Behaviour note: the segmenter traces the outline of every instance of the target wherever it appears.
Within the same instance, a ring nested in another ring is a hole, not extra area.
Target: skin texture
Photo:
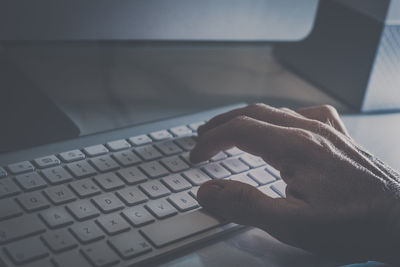
[[[399,265],[400,232],[399,221],[400,210],[399,191],[400,179],[399,174],[359,146],[349,135],[336,110],[328,105],[300,109],[295,111],[285,108],[276,108],[263,104],[254,104],[247,107],[231,111],[215,117],[198,129],[199,138],[198,143],[191,153],[191,161],[196,162],[207,160],[220,151],[234,146],[262,158],[281,173],[281,178],[287,183],[286,198],[274,199],[269,197],[250,185],[235,181],[217,179],[204,183],[200,188],[197,195],[199,203],[209,212],[226,220],[263,229],[283,242],[324,256],[350,263],[375,260]]]

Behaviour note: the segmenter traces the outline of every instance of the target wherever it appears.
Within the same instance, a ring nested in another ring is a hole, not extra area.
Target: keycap
[[[252,168],[256,168],[262,166],[264,166],[266,164],[262,158],[260,157],[254,156],[250,154],[245,153],[245,154],[240,156],[241,161],[242,160],[248,165]]]
[[[190,169],[192,170],[185,171],[183,174],[192,184],[197,186],[200,185],[205,182],[211,180],[211,179],[209,176],[199,169]]]
[[[48,247],[54,252],[60,252],[65,251],[69,249],[71,249],[77,246],[77,243],[74,238],[71,234],[67,229],[62,229],[60,230],[50,231],[43,234],[41,238]]]
[[[92,157],[101,155],[105,154],[109,152],[107,148],[104,145],[100,144],[98,145],[96,145],[85,147],[83,150],[85,154]]]
[[[113,194],[111,193],[106,193],[108,194],[104,194],[94,197],[93,200],[94,204],[104,213],[109,213],[123,208],[124,206],[122,202]]]
[[[136,136],[129,138],[129,140],[133,145],[137,146],[147,144],[152,142],[152,139],[146,135],[138,135],[140,136]]]
[[[4,178],[0,180],[0,198],[2,198],[14,195],[20,193],[21,191],[17,185],[12,179],[8,177],[9,178]]]
[[[258,184],[263,185],[270,183],[276,180],[277,179],[273,176],[263,168],[260,168],[250,171],[248,175],[258,183]]]
[[[56,228],[62,227],[72,223],[73,221],[72,217],[71,217],[63,207],[56,207],[54,208],[48,209],[41,212],[40,211],[40,216],[46,224],[49,227],[53,229]]]
[[[77,150],[73,150],[65,152],[59,154],[60,158],[65,162],[71,162],[81,160],[85,158],[85,156],[82,151],[75,149]]]
[[[16,264],[21,264],[48,256],[47,249],[41,241],[41,240],[35,237],[23,240],[10,244],[5,247],[5,251]]]
[[[71,203],[67,205],[67,208],[73,216],[75,218],[80,221],[86,220],[97,216],[100,215],[100,214],[97,208],[88,200],[79,200],[81,201],[76,201]]]
[[[30,193],[26,193],[21,195],[17,197],[17,200],[26,211],[30,212],[48,208],[50,205],[49,201],[39,192],[32,192]]]
[[[76,198],[74,194],[69,188],[64,185],[58,185],[60,186],[55,186],[45,189],[44,192],[53,204],[58,205],[66,203],[75,200]]]
[[[258,190],[272,198],[280,198],[281,196],[279,195],[274,191],[270,188],[270,185],[264,185],[266,186],[262,186],[258,188]]]
[[[185,238],[196,234],[213,228],[218,226],[222,223],[212,216],[207,214],[201,210],[197,210],[195,211],[178,216],[172,217],[143,227],[140,231],[143,234],[157,247],[162,247],[166,245]]]
[[[280,180],[272,184],[271,185],[271,189],[280,195],[280,196],[285,197],[286,197],[286,182],[285,184],[283,180],[282,180]]]
[[[159,130],[161,131],[157,131],[150,133],[150,136],[153,140],[158,141],[170,138],[172,138],[172,135],[166,130]]]
[[[168,199],[178,210],[182,212],[197,208],[199,205],[197,201],[186,192],[184,192],[180,193],[171,195]]]
[[[122,139],[121,140],[117,140],[113,141],[107,143],[107,147],[112,151],[117,151],[127,149],[131,147],[131,146],[126,140]]]
[[[170,175],[163,178],[162,177],[162,182],[167,185],[168,188],[174,192],[179,192],[188,189],[190,189],[192,186],[187,180],[180,175],[178,174],[174,174],[176,175]]]
[[[149,177],[154,178],[155,178],[169,174],[169,171],[158,162],[156,161],[150,161],[152,162],[147,162],[142,164],[139,166]]]
[[[36,215],[27,215],[18,217],[6,220],[0,222],[0,244],[2,244],[40,233],[45,231],[46,229],[43,223],[39,219]]]
[[[224,159],[228,157],[228,155],[221,151],[222,152],[220,152],[211,158],[211,161],[218,161]]]
[[[224,166],[232,173],[240,173],[249,170],[249,166],[248,166],[241,161],[237,158],[229,158],[223,161],[222,162],[223,166]]]
[[[119,258],[118,256],[106,243],[102,242],[98,242],[98,243],[83,247],[81,250],[82,252],[91,263],[96,267],[102,267],[111,266],[118,263],[119,262]]]
[[[83,244],[87,244],[101,239],[104,238],[104,235],[99,227],[92,221],[85,221],[87,222],[76,223],[71,226],[70,229],[72,233],[78,240],[80,242]]]
[[[171,193],[160,181],[156,180],[152,181],[150,181],[139,185],[140,188],[151,198],[159,198],[170,194]]]
[[[92,267],[92,266],[86,258],[77,250],[72,250],[56,255],[53,256],[53,260],[56,262],[56,266],[59,267]]]
[[[147,201],[148,199],[148,197],[140,190],[136,187],[131,186],[120,190],[116,192],[117,195],[126,205],[131,206],[139,204]]]
[[[0,168],[0,178],[6,177],[7,175],[7,173],[5,169],[1,167]]]
[[[236,147],[233,147],[229,149],[224,152],[230,156],[234,156],[244,153],[243,151]]]
[[[114,173],[108,173],[104,174],[98,175],[94,177],[95,182],[104,190],[107,191],[115,190],[124,187],[124,184],[122,180]]]
[[[187,135],[191,135],[192,134],[192,130],[187,127],[188,126],[183,125],[181,126],[179,126],[171,128],[170,131],[172,133],[176,136],[178,137]]]
[[[8,165],[8,167],[7,167],[10,172],[14,174],[18,174],[32,171],[35,169],[33,165],[28,161],[24,161],[17,163]]]
[[[88,196],[93,196],[100,193],[101,191],[100,189],[92,180],[88,179],[82,179],[84,180],[76,181],[71,183],[70,186],[75,193],[81,198],[90,197]]]
[[[70,163],[66,165],[68,169],[75,177],[80,178],[89,177],[87,176],[95,175],[96,173],[95,169],[87,162],[85,160],[81,160],[76,162]]]
[[[129,150],[127,150],[123,151],[117,152],[113,154],[113,158],[121,165],[125,167],[133,165],[138,163],[141,162],[141,159],[133,152]]]
[[[216,163],[213,163],[206,165],[203,167],[204,171],[212,177],[215,178],[225,178],[231,175],[232,174],[220,165],[221,164]]]
[[[111,214],[99,217],[96,221],[103,230],[109,235],[113,235],[118,234],[122,232],[128,231],[130,229],[130,225],[118,214]]]
[[[151,251],[152,249],[148,242],[136,231],[132,231],[109,239],[109,243],[117,252],[123,259],[128,259],[133,258],[137,256]]]
[[[119,167],[119,166],[116,161],[112,159],[109,155],[102,155],[104,156],[99,156],[91,159],[90,161],[95,167],[98,171],[102,172],[106,172],[118,169]]]
[[[280,178],[280,171],[277,170],[271,166],[267,164],[267,166],[266,170],[268,171],[273,175],[278,178]]]
[[[136,206],[128,209],[125,209],[122,213],[122,214],[127,221],[131,223],[133,226],[138,227],[155,221],[153,217],[144,207],[140,206]]]
[[[193,198],[197,199],[197,194],[199,187],[200,186],[195,186],[197,187],[193,187],[189,192],[189,193]]]
[[[183,150],[189,151],[193,149],[195,147],[196,143],[195,139],[192,137],[184,137],[174,140]]]
[[[69,172],[66,171],[63,167],[59,166],[57,167],[55,167],[42,170],[42,173],[46,179],[49,183],[55,185],[55,184],[59,184],[71,181],[73,177],[72,176]]]
[[[47,185],[45,181],[39,174],[35,172],[30,172],[32,173],[27,173],[19,175],[18,174],[15,178],[17,182],[24,190],[29,191],[35,190],[46,187]]]
[[[257,187],[258,185],[259,184],[245,174],[239,174],[237,175],[231,176],[230,179],[234,181],[237,181],[248,184],[252,186]]]
[[[55,156],[54,155],[50,155],[48,156],[37,158],[34,161],[35,165],[40,168],[46,168],[56,166],[60,164],[60,160]]]
[[[162,157],[162,155],[154,146],[150,145],[144,145],[146,146],[141,146],[134,149],[134,150],[142,159],[147,160],[151,160],[156,159]]]
[[[197,122],[191,123],[188,125],[190,129],[194,130],[192,131],[197,131],[198,127],[206,123],[202,121],[201,122]]]
[[[18,205],[13,199],[2,199],[4,200],[0,200],[0,221],[3,220],[18,216],[22,214],[22,210]]]
[[[130,185],[131,185],[143,182],[147,180],[148,180],[147,176],[140,170],[136,167],[130,167],[118,171],[117,174],[122,178],[124,182]]]
[[[172,140],[168,140],[156,144],[156,147],[165,155],[171,155],[176,154],[182,152],[182,149],[175,144]]]
[[[151,213],[159,219],[161,219],[177,214],[177,210],[170,204],[165,200],[163,199],[159,200],[155,200],[147,203],[145,206]]]
[[[161,162],[167,167],[169,171],[174,172],[179,172],[184,170],[189,169],[189,165],[184,162],[179,156],[170,156],[172,157],[167,157],[162,159]]]

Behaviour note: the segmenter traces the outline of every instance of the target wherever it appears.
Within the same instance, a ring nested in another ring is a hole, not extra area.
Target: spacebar
[[[188,237],[210,229],[222,224],[222,222],[201,210],[196,210],[196,211],[180,216],[176,216],[144,227],[140,230],[156,247],[161,247]]]

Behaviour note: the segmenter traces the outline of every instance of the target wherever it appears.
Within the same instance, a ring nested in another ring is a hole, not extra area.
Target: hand
[[[281,177],[287,184],[286,198],[271,198],[249,185],[240,182],[218,179],[204,183],[200,188],[197,195],[199,203],[212,214],[236,223],[254,226],[264,230],[285,243],[322,255],[350,262],[374,260],[392,263],[400,263],[400,227],[399,174],[356,144],[349,136],[336,110],[329,106],[312,107],[295,111],[285,108],[278,109],[262,104],[256,104],[231,111],[214,118],[198,129],[199,138],[198,143],[191,153],[191,161],[196,162],[207,160],[220,151],[235,146],[242,150],[261,157],[269,164],[280,171]]]

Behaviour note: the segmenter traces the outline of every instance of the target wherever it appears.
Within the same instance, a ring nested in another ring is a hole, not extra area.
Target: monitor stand
[[[0,54],[0,127],[1,131],[0,138],[0,153],[10,152],[44,144],[73,138],[79,136],[80,132],[77,126],[45,95],[20,71],[8,61],[5,56]]]

